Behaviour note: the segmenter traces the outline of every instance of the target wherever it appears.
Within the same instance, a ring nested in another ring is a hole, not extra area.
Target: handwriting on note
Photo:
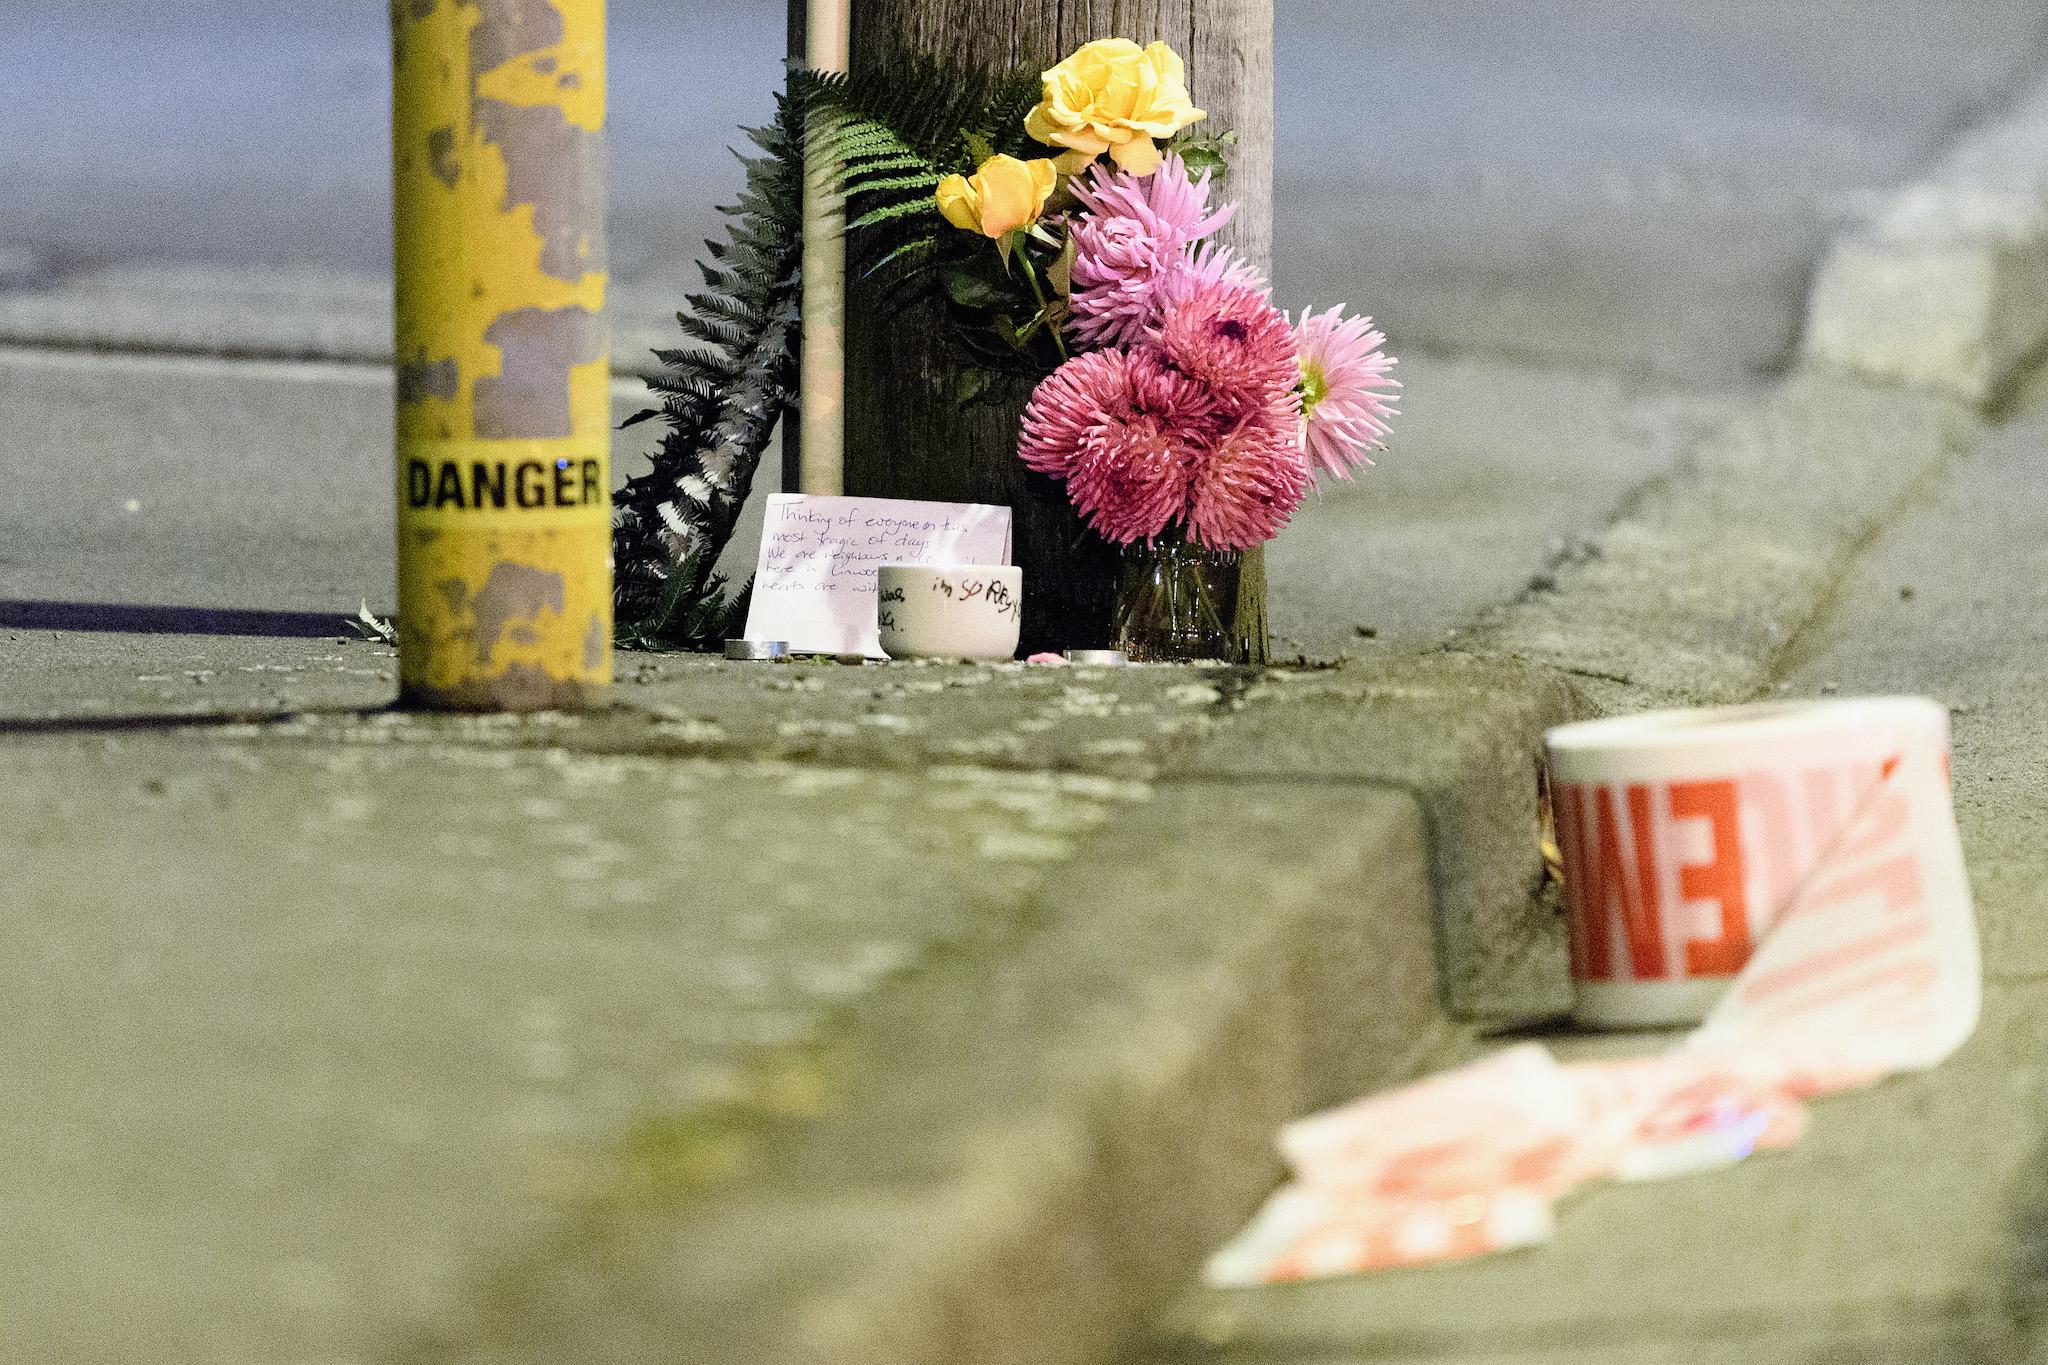
[[[1007,507],[908,500],[776,494],[769,499],[747,626],[747,638],[785,640],[795,652],[861,653],[882,658],[878,639],[875,570],[880,564],[1008,564],[1010,557],[1010,512]]]

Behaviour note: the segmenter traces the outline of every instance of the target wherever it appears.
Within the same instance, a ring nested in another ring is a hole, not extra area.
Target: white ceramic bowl
[[[1015,658],[1021,619],[1021,568],[1010,565],[971,565],[939,567],[923,565],[884,565],[877,568],[877,622],[881,648],[892,658],[956,658],[1003,660]]]

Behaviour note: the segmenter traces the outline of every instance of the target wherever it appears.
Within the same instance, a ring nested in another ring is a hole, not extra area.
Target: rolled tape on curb
[[[1946,714],[1930,702],[1898,697],[1813,705],[1794,703],[1659,713],[1559,727],[1546,737],[1553,815],[1563,861],[1577,1021],[1597,1028],[1698,1024],[1725,994],[1783,907],[1882,775],[1913,751],[1946,756]]]
[[[1535,1042],[1286,1127],[1278,1143],[1296,1177],[1206,1269],[1212,1285],[1263,1283],[1459,1259],[1548,1240],[1551,1203],[1591,1179],[1653,1180],[1714,1168],[1799,1141],[1807,1126],[1806,1100],[1940,1064],[1968,1039],[1978,1020],[1981,976],[1973,914],[1949,798],[1946,713],[1923,699],[1884,698],[1671,712],[1563,727],[1547,736],[1583,1017],[1600,1026],[1705,1018],[1679,1046],[1658,1056],[1565,1065]]]

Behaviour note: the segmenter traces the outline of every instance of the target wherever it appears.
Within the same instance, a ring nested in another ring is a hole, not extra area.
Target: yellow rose
[[[1153,139],[1167,137],[1207,115],[1191,105],[1182,59],[1165,43],[1156,41],[1144,48],[1125,38],[1092,41],[1043,75],[1043,100],[1026,118],[1026,133],[1040,142],[1069,149],[1060,167],[1072,174],[1107,150],[1118,166],[1137,175],[1149,175],[1158,165],[1159,153]]]
[[[1035,159],[1028,162],[1006,155],[995,155],[986,160],[974,176],[947,175],[936,188],[935,198],[940,212],[952,225],[997,239],[1034,222],[1055,187],[1058,173],[1052,159]]]

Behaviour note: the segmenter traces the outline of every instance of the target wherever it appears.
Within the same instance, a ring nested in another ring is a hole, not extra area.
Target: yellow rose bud
[[[973,176],[949,175],[942,180],[935,191],[935,201],[942,216],[954,226],[996,239],[1034,222],[1054,189],[1059,174],[1051,158],[1035,159],[1027,162],[1003,154],[988,158]]]
[[[1090,42],[1043,75],[1043,99],[1026,118],[1026,132],[1034,139],[1090,160],[1108,151],[1119,166],[1135,174],[1149,175],[1158,165],[1159,153],[1154,138],[1166,138],[1207,115],[1191,103],[1182,59],[1162,41],[1142,48],[1128,39],[1114,38]]]
[[[942,216],[953,226],[966,230],[979,230],[979,194],[964,175],[951,174],[941,180],[935,191],[936,204]]]

